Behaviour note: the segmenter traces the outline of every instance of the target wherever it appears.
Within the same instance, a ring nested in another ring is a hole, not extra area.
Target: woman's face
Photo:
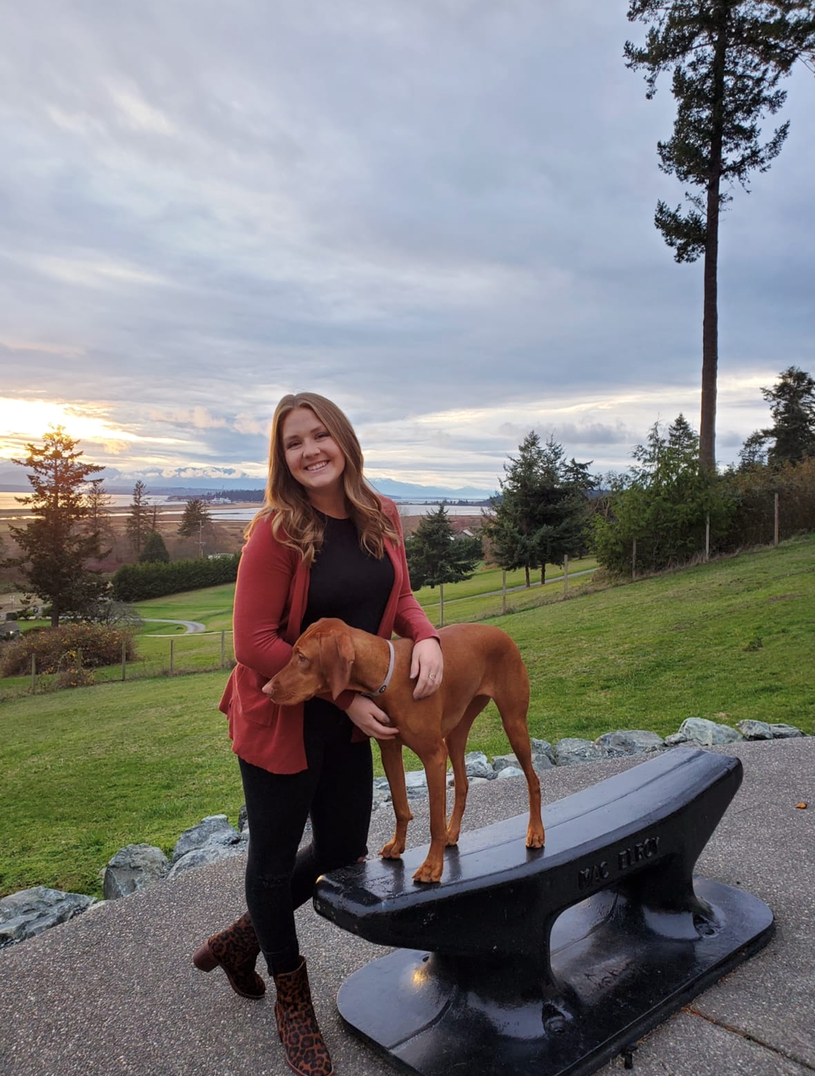
[[[344,496],[342,478],[346,462],[343,453],[327,429],[314,412],[307,408],[299,408],[290,412],[283,421],[281,432],[281,440],[286,463],[293,478],[305,488],[311,502],[340,494]]]

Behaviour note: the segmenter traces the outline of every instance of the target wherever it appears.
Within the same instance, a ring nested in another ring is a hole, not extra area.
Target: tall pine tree
[[[60,617],[68,613],[82,614],[95,603],[103,587],[100,573],[88,570],[87,563],[100,555],[99,531],[85,528],[90,509],[88,503],[88,478],[104,468],[82,461],[83,452],[75,450],[79,440],[70,437],[62,426],[57,426],[44,435],[42,445],[27,444],[28,456],[12,461],[25,468],[34,493],[16,499],[30,509],[33,519],[24,526],[9,528],[21,552],[13,561],[26,580],[28,589],[51,604],[51,626],[58,627]]]
[[[627,19],[649,24],[644,47],[626,41],[624,53],[629,69],[645,69],[649,100],[655,93],[659,74],[672,69],[672,93],[678,105],[672,138],[658,144],[660,168],[696,190],[686,191],[689,208],[672,208],[659,200],[654,223],[679,262],[692,262],[704,256],[704,277],[700,457],[704,468],[715,469],[715,431],[718,360],[718,274],[719,220],[722,209],[732,198],[730,190],[736,182],[746,188],[749,174],[766,171],[786,140],[789,124],[783,123],[762,143],[760,121],[780,111],[787,93],[777,87],[798,60],[815,50],[815,8],[810,0],[631,0]]]

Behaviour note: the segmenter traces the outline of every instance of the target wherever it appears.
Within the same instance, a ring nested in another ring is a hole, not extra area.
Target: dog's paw
[[[531,848],[543,848],[545,845],[545,835],[542,825],[540,828],[531,826],[527,830],[526,847]]]
[[[441,879],[443,871],[443,862],[439,864],[426,860],[417,871],[413,874],[413,881],[422,884],[429,884],[439,882]]]
[[[404,844],[400,844],[395,838],[384,845],[379,854],[382,858],[393,859],[400,859],[401,855],[404,850]]]

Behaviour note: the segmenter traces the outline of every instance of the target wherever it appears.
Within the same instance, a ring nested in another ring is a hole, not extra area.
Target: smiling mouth
[[[329,461],[320,461],[320,462],[306,466],[306,471],[312,472],[321,470],[329,465]]]

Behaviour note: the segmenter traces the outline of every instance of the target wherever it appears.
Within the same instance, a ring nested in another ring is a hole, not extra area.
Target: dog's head
[[[295,642],[289,663],[270,681],[262,688],[276,703],[282,705],[294,705],[312,698],[316,695],[329,693],[335,700],[348,686],[355,653],[352,639],[347,625],[342,620],[325,618],[311,625]]]

